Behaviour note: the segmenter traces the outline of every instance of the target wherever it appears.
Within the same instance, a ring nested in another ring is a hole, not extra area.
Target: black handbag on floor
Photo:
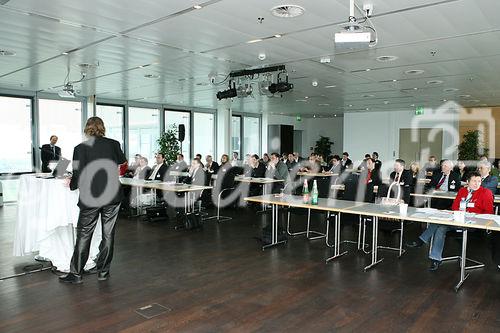
[[[184,225],[186,230],[193,230],[202,228],[202,220],[201,215],[199,212],[193,213],[188,213],[184,215],[185,220]]]

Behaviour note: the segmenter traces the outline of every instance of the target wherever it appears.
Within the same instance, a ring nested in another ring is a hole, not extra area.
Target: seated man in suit
[[[141,157],[139,162],[139,166],[135,170],[133,178],[136,179],[144,180],[148,178],[151,172],[151,168],[148,165],[148,159],[145,157]]]
[[[428,161],[424,166],[424,168],[423,168],[426,173],[426,176],[429,177],[433,177],[435,172],[438,172],[439,170],[439,165],[438,165],[436,156],[432,155],[430,157],[429,155]]]
[[[366,159],[366,168],[361,171],[358,182],[358,187],[365,187],[361,189],[365,191],[364,202],[374,202],[375,200],[374,187],[382,185],[382,180],[380,174],[380,170],[376,168],[376,161],[370,157]]]
[[[60,147],[56,146],[57,140],[58,142],[58,138],[55,134],[50,137],[50,142],[51,143],[42,145],[41,149],[42,171],[43,172],[49,172],[53,171],[49,168],[49,163],[52,162],[58,162],[61,157],[61,151]]]
[[[378,152],[373,152],[371,158],[372,156],[372,158],[375,162],[375,169],[380,171],[381,169],[382,163],[379,159],[379,155]]]
[[[293,169],[293,168],[299,163],[295,161],[295,158],[293,154],[291,152],[287,157],[286,165],[289,171]]]
[[[400,191],[400,197],[407,205],[410,201],[410,186],[412,182],[412,177],[410,171],[405,169],[405,161],[401,159],[396,159],[394,166],[394,171],[390,175],[391,183],[395,182],[397,184],[392,187],[392,191]]]
[[[344,152],[342,155],[341,165],[342,167],[342,171],[347,170],[345,169],[350,169],[353,167],[353,163],[349,156],[348,152]]]
[[[187,171],[189,167],[188,166],[186,162],[184,160],[184,155],[180,153],[177,155],[177,159],[173,166],[171,171],[182,172],[183,172]]]
[[[432,190],[443,191],[457,192],[461,186],[460,175],[452,171],[454,166],[453,162],[449,160],[443,160],[441,164],[441,172],[434,171],[434,175],[428,185],[428,189]],[[439,209],[450,209],[450,201],[446,199],[432,199],[432,207]]]
[[[334,155],[331,160],[331,168],[326,172],[328,173],[340,175],[342,172],[342,167],[341,162],[340,164],[341,159],[339,155]]]
[[[217,162],[213,161],[213,159],[211,155],[207,155],[205,161],[206,159],[206,163],[204,167],[205,171],[210,175],[217,174],[217,173],[219,169],[219,165]]]
[[[155,165],[151,171],[147,179],[148,180],[152,180],[163,181],[165,178],[166,173],[168,168],[165,163],[165,159],[163,153],[159,152],[158,152],[155,157],[156,161]]]
[[[492,192],[493,196],[497,191],[498,182],[498,178],[495,176],[490,175],[491,169],[491,163],[487,161],[480,161],[478,164],[478,171],[481,176],[482,180],[481,186],[488,189]]]
[[[452,210],[459,210],[462,199],[465,199],[466,207],[467,212],[479,214],[493,214],[493,196],[489,190],[481,186],[481,175],[477,172],[472,172],[468,174],[467,187],[460,188],[452,205]],[[431,251],[429,255],[431,262],[429,270],[434,271],[438,269],[441,263],[446,234],[447,231],[452,230],[452,227],[444,225],[430,224],[426,230],[425,230],[416,241],[406,245],[410,247],[419,247],[426,243],[430,243],[432,238]]]
[[[289,174],[288,169],[285,164],[281,161],[278,153],[272,153],[270,158],[270,162],[268,164],[266,175],[267,178],[271,178],[281,180],[283,180],[283,182],[273,184],[272,193],[279,193],[281,189],[285,186],[289,179]]]
[[[200,160],[196,158],[192,160],[191,166],[189,169],[189,175],[184,180],[185,183],[189,184],[202,186],[205,185],[206,179],[205,175],[205,171],[203,170],[203,166]]]

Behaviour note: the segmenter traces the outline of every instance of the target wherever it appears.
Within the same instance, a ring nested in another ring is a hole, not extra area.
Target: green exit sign
[[[299,115],[296,116],[296,121],[301,121],[301,116]]]
[[[415,115],[423,115],[424,113],[424,107],[417,107],[415,110]]]

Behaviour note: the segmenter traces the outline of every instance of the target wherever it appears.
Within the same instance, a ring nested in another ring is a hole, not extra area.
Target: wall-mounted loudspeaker
[[[178,128],[178,139],[181,143],[182,142],[185,140],[185,126],[184,124],[180,124]]]

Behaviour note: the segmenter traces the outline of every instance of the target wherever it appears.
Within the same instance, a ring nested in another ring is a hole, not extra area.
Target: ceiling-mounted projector
[[[60,97],[69,98],[73,98],[75,97],[75,93],[73,85],[71,83],[67,83],[63,88],[62,91],[59,91],[58,94]]]
[[[343,31],[334,34],[334,40],[336,49],[350,49],[348,50],[357,49],[364,49],[376,45],[377,40],[376,31],[372,26],[360,24],[367,21],[373,10],[373,6],[370,5],[364,14],[365,20],[359,23],[354,15],[354,9],[355,7],[354,0],[350,0],[350,11],[347,23],[341,25],[343,30]],[[375,36],[371,36],[373,32]]]

